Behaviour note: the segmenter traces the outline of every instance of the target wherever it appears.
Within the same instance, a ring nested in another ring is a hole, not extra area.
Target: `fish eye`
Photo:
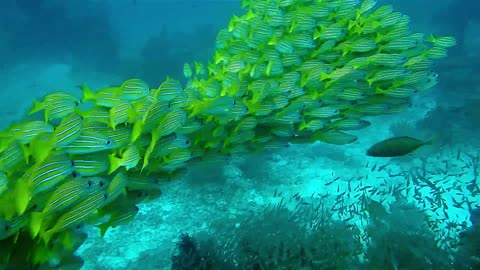
[[[93,183],[90,179],[88,182],[87,180],[87,186],[90,187],[94,184]]]
[[[77,172],[73,171],[72,173],[72,177],[75,178],[79,177],[79,174]]]
[[[112,143],[111,140],[107,140],[106,143],[106,145],[110,145]]]
[[[105,200],[108,198],[108,194],[106,193],[105,192],[104,196],[103,196]]]
[[[73,102],[75,103],[75,106],[79,106],[80,103],[77,101]]]
[[[75,161],[73,160],[71,160],[71,166],[75,166]]]
[[[99,184],[100,187],[103,187],[104,185],[103,181],[100,181]]]
[[[191,143],[190,142],[189,140],[186,140],[186,143],[187,145]]]

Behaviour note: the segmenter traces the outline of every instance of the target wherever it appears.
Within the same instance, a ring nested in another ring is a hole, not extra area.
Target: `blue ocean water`
[[[242,246],[231,242],[249,239],[242,230],[244,223],[253,235],[268,234],[268,227],[281,233],[300,232],[286,226],[291,219],[269,223],[261,218],[272,205],[278,205],[309,217],[306,208],[321,205],[330,210],[333,220],[346,220],[360,228],[362,237],[369,233],[368,224],[375,224],[379,231],[393,232],[387,240],[394,244],[386,248],[377,243],[375,252],[382,255],[358,255],[360,261],[390,261],[388,266],[372,266],[366,269],[423,269],[402,263],[405,249],[419,257],[414,260],[433,261],[424,265],[450,265],[446,269],[470,269],[439,261],[445,260],[427,252],[432,246],[445,248],[451,262],[459,251],[468,259],[480,260],[479,248],[470,243],[458,245],[477,220],[471,213],[480,203],[480,191],[476,182],[480,171],[480,33],[480,2],[472,0],[419,0],[415,1],[379,0],[378,5],[392,4],[396,9],[410,16],[413,31],[456,36],[457,46],[449,50],[449,57],[438,61],[434,69],[439,75],[439,83],[432,89],[414,96],[412,106],[406,111],[395,115],[371,117],[371,126],[355,133],[360,140],[348,145],[330,145],[322,143],[307,145],[293,145],[287,148],[233,159],[223,158],[190,168],[188,173],[165,185],[160,198],[141,204],[139,212],[133,221],[109,230],[103,238],[93,226],[85,228],[89,236],[76,253],[86,261],[81,269],[172,269],[172,255],[178,254],[178,242],[183,232],[202,240],[207,235],[230,247]],[[219,30],[225,28],[233,14],[242,14],[241,1],[159,0],[36,0],[5,0],[0,3],[0,79],[2,83],[0,112],[2,129],[22,119],[34,100],[52,91],[60,90],[80,95],[79,85],[86,84],[95,89],[119,84],[129,78],[141,78],[156,87],[168,76],[183,80],[183,63],[197,61],[208,62],[213,56],[216,36]],[[366,149],[374,143],[393,136],[411,136],[426,140],[434,138],[435,143],[405,157],[381,159],[365,156]],[[361,197],[366,191],[374,201],[379,201],[390,215],[378,224],[367,220],[359,210]],[[414,205],[429,217],[427,223],[434,236],[429,243],[412,243],[416,238],[408,232],[418,231],[425,217],[402,210],[397,204],[403,200]],[[282,237],[272,233],[271,238],[258,238],[274,243]],[[344,268],[302,268],[307,269],[363,269],[353,266]],[[255,219],[272,227],[250,224]],[[369,242],[363,237],[360,242],[366,250]],[[332,237],[343,237],[339,232],[331,230]],[[204,267],[179,269],[220,269]],[[330,250],[329,256],[341,256]]]

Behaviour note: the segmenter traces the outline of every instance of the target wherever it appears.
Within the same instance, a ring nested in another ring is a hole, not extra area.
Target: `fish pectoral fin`
[[[33,188],[32,184],[23,179],[19,179],[16,184],[15,189],[15,208],[18,214],[23,214],[26,210],[32,196],[32,192]]]
[[[28,115],[30,115],[42,110],[45,109],[45,104],[42,102],[40,102],[36,100],[33,101],[33,106],[31,110],[28,113]]]
[[[32,212],[31,214],[30,227],[30,231],[32,239],[33,239],[37,236],[40,231],[43,221],[43,213],[39,212]]]
[[[52,237],[55,233],[56,232],[52,229],[49,230],[42,234],[42,236],[41,237],[47,246],[50,241]]]

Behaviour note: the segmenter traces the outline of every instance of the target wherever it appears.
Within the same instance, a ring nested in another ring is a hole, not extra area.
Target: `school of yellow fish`
[[[159,196],[161,183],[177,176],[193,162],[204,162],[221,155],[237,155],[281,147],[289,143],[309,143],[317,141],[333,144],[349,144],[358,138],[347,132],[364,128],[371,124],[361,117],[402,112],[410,106],[410,97],[435,85],[438,77],[431,69],[434,61],[447,56],[447,48],[456,45],[452,37],[425,36],[421,33],[412,33],[409,27],[409,17],[393,10],[392,6],[375,7],[375,0],[337,0],[252,0],[241,3],[246,10],[245,15],[232,17],[227,27],[218,33],[214,58],[206,65],[197,62],[183,65],[188,84],[184,87],[180,82],[169,77],[155,89],[140,79],[129,79],[117,87],[108,87],[93,91],[86,85],[82,86],[83,98],[64,92],[54,92],[35,102],[29,113],[45,119],[17,122],[0,133],[0,264],[60,264],[72,258],[73,252],[86,238],[77,230],[80,225],[91,224],[99,227],[102,236],[107,229],[131,220],[138,211],[136,204],[143,200]]]

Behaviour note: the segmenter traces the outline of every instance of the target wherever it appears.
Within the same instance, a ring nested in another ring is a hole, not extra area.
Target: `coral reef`
[[[369,244],[366,253],[366,269],[451,269],[449,254],[445,249],[440,248],[437,244],[435,235],[430,229],[428,225],[429,217],[417,207],[397,201],[390,206],[390,213],[377,202],[370,202],[376,206],[370,206],[369,209],[375,209],[370,211],[370,223],[366,231],[369,237]]]

